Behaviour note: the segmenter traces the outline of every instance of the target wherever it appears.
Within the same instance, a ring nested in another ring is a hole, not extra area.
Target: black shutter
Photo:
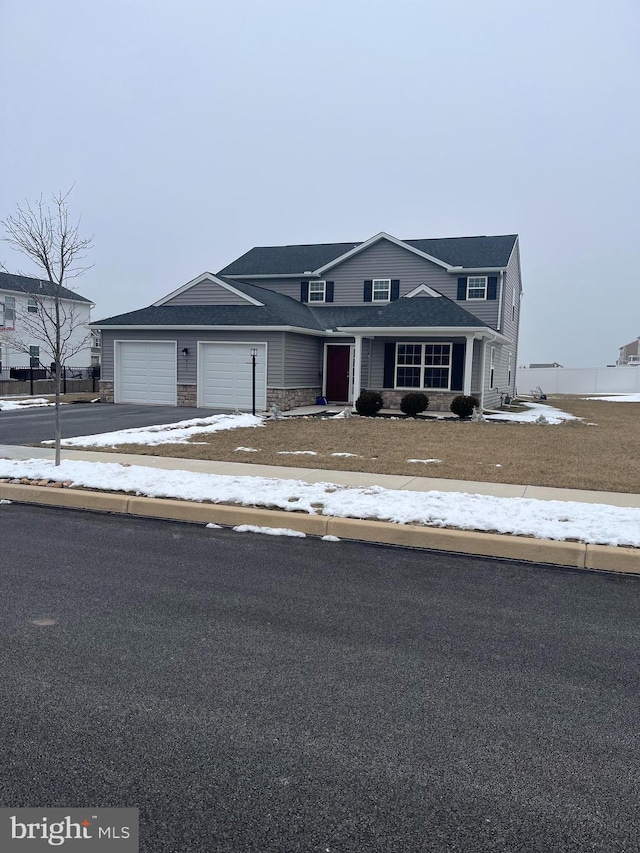
[[[497,277],[493,276],[488,277],[487,298],[489,300],[497,300]]]
[[[458,278],[458,283],[457,300],[461,301],[466,299],[467,280],[465,276],[465,278]]]
[[[329,303],[334,301],[334,281],[327,281],[326,284],[325,301]]]
[[[301,291],[300,300],[302,302],[308,302],[309,292],[309,285],[308,281],[301,281],[300,284]]]
[[[393,342],[389,342],[385,344],[384,359],[384,369],[383,388],[393,388],[395,383],[395,360],[396,344]]]
[[[391,279],[391,301],[397,300],[399,297],[399,289],[400,281]]]
[[[452,347],[451,388],[452,391],[463,391],[463,381],[465,354],[465,343],[454,343]],[[470,345],[473,346],[472,342]]]
[[[372,280],[365,280],[364,283],[363,302],[372,302]]]

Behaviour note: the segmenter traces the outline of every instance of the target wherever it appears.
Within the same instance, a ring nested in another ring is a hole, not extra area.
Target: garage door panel
[[[116,343],[118,350],[118,368],[116,374],[116,398],[118,402],[164,405],[176,405],[177,378],[176,347],[173,342],[160,342],[122,341]]]
[[[252,406],[252,362],[250,354],[251,347],[255,347],[258,352],[256,360],[256,408],[261,409],[266,408],[266,346],[262,344],[243,343],[239,344],[205,343],[200,347],[200,405],[204,407],[217,408],[237,408],[250,410]]]

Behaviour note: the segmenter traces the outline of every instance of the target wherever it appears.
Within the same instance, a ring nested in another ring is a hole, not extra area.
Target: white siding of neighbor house
[[[334,282],[334,305],[353,305],[366,304],[363,299],[364,281],[377,278],[398,279],[400,283],[400,296],[405,295],[419,285],[424,283],[456,302],[458,276],[447,272],[444,268],[388,241],[383,239],[325,273],[322,279]],[[497,323],[499,300],[465,301],[457,303],[467,311],[495,329]],[[302,275],[299,279],[252,279],[251,283],[285,294],[300,301],[300,282],[309,278]]]
[[[183,292],[177,295],[164,304],[168,306],[187,305],[247,305],[252,304],[246,299],[212,281],[204,281],[194,285]]]
[[[29,367],[29,354],[22,349],[22,345],[40,347],[40,361],[44,367],[48,367],[53,359],[53,353],[51,347],[44,337],[28,334],[21,319],[27,311],[29,295],[21,292],[0,290],[0,303],[4,303],[4,296],[13,297],[15,301],[15,312],[14,329],[0,329],[0,343],[2,351],[2,367]],[[90,321],[91,303],[62,300],[66,304],[73,304],[77,319],[67,345],[68,353],[78,347],[78,352],[65,358],[65,364],[69,367],[89,367],[91,363],[91,346],[90,333],[87,325]]]
[[[190,330],[117,330],[106,327],[102,329],[102,380],[114,381],[114,344],[115,340],[143,341],[147,340],[164,341],[177,341],[178,377],[178,384],[197,384],[197,342],[216,341],[247,342],[247,359],[250,359],[250,348],[253,343],[268,343],[268,361],[267,382],[270,387],[282,387],[283,381],[282,357],[284,333],[267,331],[221,331],[217,332]],[[188,356],[181,353],[185,347],[189,350]]]

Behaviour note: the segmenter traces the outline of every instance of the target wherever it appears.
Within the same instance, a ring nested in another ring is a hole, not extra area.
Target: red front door
[[[351,349],[350,345],[327,345],[326,397],[330,403],[343,402],[348,402],[350,397],[349,389]]]

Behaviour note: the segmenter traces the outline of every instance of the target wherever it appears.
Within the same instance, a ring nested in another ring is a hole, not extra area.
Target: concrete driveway
[[[62,438],[92,434],[122,429],[174,422],[197,417],[204,417],[214,414],[213,410],[184,407],[148,406],[128,404],[84,404],[66,404],[61,407]],[[54,407],[29,408],[21,411],[0,411],[0,444],[11,444],[18,445],[33,444],[54,438]]]

